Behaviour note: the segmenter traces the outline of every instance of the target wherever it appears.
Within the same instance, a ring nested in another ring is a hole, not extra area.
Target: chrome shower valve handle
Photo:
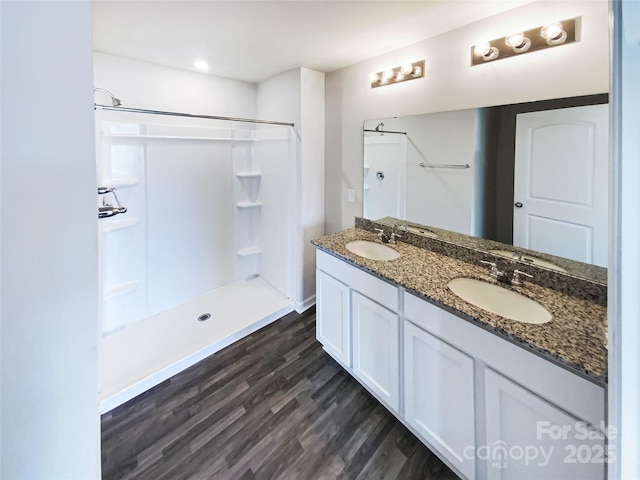
[[[100,195],[104,195],[110,193],[112,194],[116,202],[117,206],[107,203],[105,199],[103,199],[103,206],[98,208],[98,218],[105,218],[114,216],[118,214],[122,214],[127,212],[127,208],[122,205],[116,193],[116,187],[98,187],[96,192]]]

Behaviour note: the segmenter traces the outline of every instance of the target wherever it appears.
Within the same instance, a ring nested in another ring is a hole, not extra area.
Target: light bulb
[[[413,65],[409,63],[401,66],[401,70],[400,70],[402,74],[407,75],[413,72]]]
[[[554,22],[556,23],[549,24],[543,27],[540,34],[546,41],[550,45],[555,45],[560,44],[565,42],[567,38],[567,33],[563,29],[563,25],[559,22]]]
[[[386,69],[383,74],[383,78],[387,80],[391,79],[394,75],[393,69]]]
[[[496,59],[499,55],[499,51],[497,47],[492,47],[489,42],[483,42],[475,45],[473,51],[475,56],[483,57],[483,60],[488,61]]]
[[[531,45],[531,41],[529,38],[525,37],[523,32],[519,32],[508,35],[505,39],[506,45],[511,47],[515,53],[521,53],[525,52],[529,49]]]
[[[416,66],[413,70],[412,76],[415,77],[420,77],[422,74],[422,70],[421,66]]]
[[[513,48],[514,47],[518,47],[523,44],[525,38],[523,32],[518,32],[507,36],[505,40],[506,45]]]
[[[545,40],[549,40],[554,39],[559,36],[560,36],[563,31],[563,27],[562,27],[561,23],[557,22],[544,26],[541,30],[541,35]]]
[[[491,50],[491,46],[489,42],[486,42],[475,45],[474,50],[474,55],[481,57],[482,57],[488,54]]]
[[[380,79],[378,73],[372,72],[369,76],[370,81],[371,83],[375,83],[379,81]]]
[[[398,71],[395,75],[395,79],[396,81],[400,81],[404,79],[405,75],[401,72],[403,71]]]

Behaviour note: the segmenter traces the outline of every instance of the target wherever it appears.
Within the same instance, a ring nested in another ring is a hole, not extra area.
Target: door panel
[[[353,350],[353,368],[355,375],[394,410],[399,411],[399,316],[356,292],[352,292]]]
[[[514,245],[601,266],[606,266],[607,256],[607,220],[608,198],[607,188],[608,162],[608,105],[604,104],[521,114],[517,116],[514,185],[514,203],[523,205],[514,209]]]

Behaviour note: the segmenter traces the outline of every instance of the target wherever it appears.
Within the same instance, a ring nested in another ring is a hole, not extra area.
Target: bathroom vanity
[[[317,247],[317,337],[324,349],[419,438],[462,477],[470,479],[524,479],[528,478],[601,479],[605,476],[606,449],[605,404],[606,376],[606,307],[587,298],[581,298],[526,281],[521,285],[504,287],[536,301],[553,315],[550,322],[538,325],[509,320],[462,300],[447,286],[453,278],[471,278],[494,284],[487,267],[403,242],[384,245],[400,253],[394,260],[373,260],[352,252],[345,246],[353,241],[378,242],[377,233],[354,227],[313,241]]]

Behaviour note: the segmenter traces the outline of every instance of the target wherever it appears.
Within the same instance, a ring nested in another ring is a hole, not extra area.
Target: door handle
[[[524,205],[520,202],[516,202],[515,204],[514,202],[514,206],[517,208],[522,208],[523,206]]]

